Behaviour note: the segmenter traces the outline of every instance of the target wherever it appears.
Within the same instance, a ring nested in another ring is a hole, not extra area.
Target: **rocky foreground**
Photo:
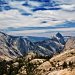
[[[38,49],[42,51],[46,49],[46,53],[48,49],[49,50],[53,52],[54,52],[52,56],[53,57],[46,56],[46,54],[44,54],[44,56],[40,54],[39,53],[37,49],[36,52],[33,50],[29,50],[29,52],[26,52],[24,55],[20,52],[22,55],[19,56],[19,54],[17,54],[14,52],[16,55],[11,55],[8,51],[7,53],[9,54],[4,55],[6,54],[1,52],[3,51],[1,51],[4,47],[7,52],[7,50],[10,51],[7,48],[7,47],[5,47],[5,43],[6,45],[7,46],[9,44],[6,44],[4,40],[4,44],[2,44],[2,48],[0,50],[1,55],[0,56],[1,60],[0,58],[0,75],[75,75],[75,37],[69,37],[71,38],[67,39],[66,44],[64,40],[62,36],[62,38],[63,40],[59,41],[61,39],[59,38],[58,40],[58,35],[57,33],[56,37],[53,37],[52,39],[43,41],[41,42],[36,42],[35,44],[33,43],[34,44],[33,47],[36,45],[38,46]],[[10,44],[11,46],[12,47],[8,47],[9,48],[13,47],[12,46],[14,44]],[[2,38],[0,37],[2,39],[3,39],[3,35],[5,34],[0,35],[2,36]],[[17,57],[13,59],[12,58],[12,57]],[[12,52],[14,49],[11,50],[11,51]],[[27,45],[29,44],[27,44],[26,47],[28,47]],[[31,43],[30,46],[31,48]],[[16,47],[14,47],[15,48],[16,50]],[[57,38],[57,39],[55,39],[55,38]],[[15,46],[15,42],[14,45]],[[56,46],[55,44],[56,42]],[[59,44],[60,42],[60,46]],[[1,43],[0,45],[1,47]],[[16,46],[18,46],[17,44]],[[40,48],[42,49],[39,49]]]

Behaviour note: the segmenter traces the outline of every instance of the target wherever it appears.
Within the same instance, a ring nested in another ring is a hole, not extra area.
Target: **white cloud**
[[[60,5],[60,6],[63,10],[70,11],[75,11],[75,5],[73,4],[71,5]]]
[[[65,3],[66,4],[75,4],[75,0],[53,0],[56,1],[60,1],[58,2],[63,4]]]
[[[71,36],[69,35],[74,36],[75,34],[75,28],[59,28],[55,29],[47,29],[37,30],[39,29],[34,30],[30,30],[18,31],[12,31],[8,32],[8,34],[13,35],[26,36],[24,35],[29,36],[40,36],[49,37],[57,33],[57,32],[61,32],[62,33],[66,36]]]
[[[10,2],[9,5],[14,8],[15,8],[17,9],[13,9],[8,11],[3,10],[5,11],[1,12],[0,13],[0,29],[7,29],[9,27],[17,28],[20,27],[42,27],[55,26],[59,24],[61,24],[66,21],[74,21],[75,19],[74,15],[75,17],[75,11],[72,11],[70,12],[66,10],[73,10],[75,9],[75,5],[74,4],[68,5],[60,5],[59,7],[63,9],[57,10],[43,10],[42,12],[42,10],[34,12],[30,10],[33,8],[33,7],[34,6],[39,6],[41,5],[37,3],[36,2],[33,6],[33,4],[33,2],[31,3],[32,7],[25,6],[27,7],[21,5],[25,2],[18,2],[14,1],[16,2]],[[10,31],[7,33],[23,34],[21,33],[26,34],[27,34],[29,35],[34,33],[35,34],[40,33],[44,33],[50,31],[73,31],[75,28],[66,28],[60,29],[56,28],[58,29],[50,29],[36,30],[38,29],[34,30],[29,30],[25,31],[27,30],[23,31],[12,31],[14,32]],[[26,13],[30,13],[33,15],[26,16],[21,14],[24,12],[24,13],[28,12]],[[45,22],[45,23],[42,22],[46,21]],[[24,11],[19,11],[22,10]]]

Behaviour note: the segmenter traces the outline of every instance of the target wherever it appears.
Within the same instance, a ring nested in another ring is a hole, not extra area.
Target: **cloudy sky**
[[[57,32],[60,32],[65,35],[74,35],[75,33],[75,1],[73,0],[55,0],[56,4],[57,4],[59,5],[52,4],[54,5],[53,7],[49,6],[51,5],[47,6],[39,2],[35,1],[30,1],[28,5],[25,5],[25,1],[9,1],[8,4],[4,5],[0,5],[2,6],[0,9],[1,10],[0,13],[0,31],[6,32],[6,33],[14,35],[18,35],[33,36],[49,36]]]

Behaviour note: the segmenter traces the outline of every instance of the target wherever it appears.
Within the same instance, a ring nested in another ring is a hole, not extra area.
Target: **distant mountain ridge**
[[[0,53],[9,57],[15,57],[22,56],[29,52],[31,52],[31,51],[36,53],[41,56],[49,56],[49,57],[53,56],[53,54],[60,52],[63,50],[64,46],[65,43],[64,38],[60,33],[57,33],[56,36],[55,36],[52,38],[47,40],[47,39],[43,41],[35,42],[36,43],[31,42],[28,38],[24,38],[20,36],[11,36],[4,33],[0,32]]]

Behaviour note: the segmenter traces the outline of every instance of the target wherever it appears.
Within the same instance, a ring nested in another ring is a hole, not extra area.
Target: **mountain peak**
[[[57,38],[60,43],[64,45],[65,43],[64,38],[61,33],[58,32],[56,35]]]
[[[62,34],[58,32],[56,35],[58,37],[64,37],[61,35]]]

